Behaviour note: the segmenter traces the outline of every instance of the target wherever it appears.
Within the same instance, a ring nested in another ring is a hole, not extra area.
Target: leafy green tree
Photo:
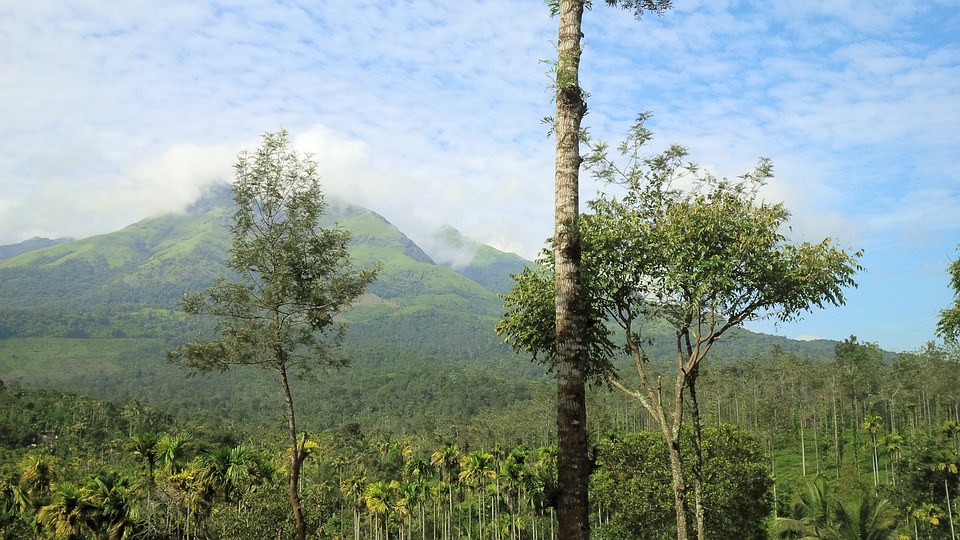
[[[598,451],[598,468],[592,479],[592,500],[603,505],[611,515],[597,532],[602,538],[668,538],[675,535],[675,514],[671,500],[671,477],[668,453],[664,439],[654,432],[634,432],[616,436],[600,443]],[[707,522],[711,537],[724,540],[759,539],[766,538],[766,520],[772,509],[772,479],[767,470],[768,457],[757,440],[739,429],[729,425],[704,429],[704,437],[706,489],[704,493]],[[692,434],[690,429],[684,429],[684,438],[688,441]]]
[[[289,382],[290,375],[307,376],[319,367],[341,365],[333,350],[341,344],[346,325],[336,316],[355,301],[375,278],[376,269],[355,269],[348,252],[349,233],[336,227],[322,228],[318,224],[325,207],[315,163],[289,149],[287,132],[265,133],[262,145],[255,153],[240,153],[233,187],[237,209],[233,217],[231,255],[227,265],[231,277],[221,278],[203,294],[186,294],[181,303],[187,314],[215,316],[215,338],[201,336],[169,355],[171,360],[196,372],[223,371],[235,366],[254,366],[277,373],[285,401],[291,465],[288,489],[299,540],[306,538],[306,526],[299,491],[300,472],[305,456],[306,435],[301,439],[297,429],[295,409]]]
[[[783,233],[789,214],[782,204],[763,203],[758,191],[773,172],[768,160],[735,181],[719,180],[686,162],[687,150],[677,145],[654,157],[641,157],[640,150],[653,135],[643,125],[648,115],[641,115],[620,150],[628,161],[624,168],[611,159],[604,144],[594,144],[586,163],[600,179],[619,184],[627,193],[621,197],[602,195],[589,203],[592,213],[581,216],[579,230],[583,240],[584,314],[590,318],[591,339],[583,347],[593,347],[592,370],[606,374],[612,385],[641,403],[669,443],[678,539],[687,539],[687,475],[692,469],[698,538],[706,536],[700,498],[702,470],[700,419],[696,385],[702,363],[719,338],[746,321],[769,318],[788,322],[815,306],[844,304],[843,287],[852,286],[860,253],[849,254],[828,238],[819,244],[793,244]],[[548,277],[556,265],[549,255],[541,260],[542,269],[520,273],[515,290],[505,297],[506,311],[496,330],[516,349],[553,360],[557,354],[543,338],[555,325],[543,308],[551,294]],[[651,320],[665,320],[673,329],[676,374],[672,390],[665,391],[648,366],[641,326]],[[623,347],[631,356],[640,380],[636,389],[609,369],[609,357],[615,349],[605,322],[614,321],[622,331]],[[692,413],[693,467],[684,466],[680,445],[680,430],[687,407]],[[676,179],[693,177],[694,187],[686,191],[673,185]]]
[[[589,536],[588,480],[589,476],[585,396],[586,370],[590,360],[585,347],[590,320],[582,315],[586,297],[581,280],[582,245],[579,230],[579,176],[582,160],[580,153],[581,122],[587,110],[586,95],[578,82],[581,57],[582,20],[585,8],[590,6],[590,0],[550,0],[551,13],[559,18],[554,84],[556,112],[552,122],[555,139],[555,228],[553,243],[555,263],[553,335],[555,341],[557,397],[558,464],[560,536],[569,540],[586,540]],[[660,14],[670,7],[670,0],[606,0],[606,4],[632,10],[638,20],[646,10]]]
[[[954,292],[954,305],[950,308],[941,310],[939,320],[937,326],[937,334],[947,341],[955,342],[960,334],[960,258],[950,264],[948,268],[948,272],[950,276],[950,285]],[[960,250],[960,244],[957,249]]]

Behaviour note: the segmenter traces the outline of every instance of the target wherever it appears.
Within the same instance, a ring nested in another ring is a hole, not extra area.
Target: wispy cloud
[[[552,143],[539,119],[552,114],[546,61],[554,57],[555,26],[542,3],[493,0],[378,2],[194,1],[113,3],[84,0],[29,3],[0,9],[0,209],[0,244],[19,241],[33,235],[76,236],[109,231],[161,210],[180,208],[209,184],[229,177],[236,151],[257,145],[259,133],[285,127],[300,148],[316,153],[326,190],[374,208],[415,236],[427,237],[433,225],[449,224],[482,241],[532,258],[552,229]],[[960,231],[951,211],[960,198],[960,111],[960,12],[953,1],[841,0],[829,3],[695,0],[638,22],[628,14],[597,3],[585,18],[586,47],[581,80],[590,94],[587,122],[596,137],[618,140],[638,112],[653,110],[654,150],[676,141],[690,147],[692,157],[722,177],[752,169],[760,155],[773,158],[777,175],[765,194],[793,210],[796,237],[816,242],[827,235],[873,251],[871,276],[909,272],[896,262],[904,252],[929,269],[946,265]],[[891,309],[931,319],[944,292],[941,281],[924,281],[911,305]],[[883,284],[866,280],[857,302]],[[589,198],[598,186],[585,180],[582,196]]]

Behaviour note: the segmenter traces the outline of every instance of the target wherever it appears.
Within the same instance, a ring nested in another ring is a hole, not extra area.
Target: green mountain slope
[[[182,370],[165,362],[165,354],[195,332],[198,322],[184,317],[176,305],[183,293],[201,291],[224,272],[223,262],[228,254],[232,202],[227,189],[198,202],[187,213],[148,218],[113,233],[40,247],[35,243],[0,261],[0,380],[30,386],[42,386],[119,400],[135,398],[169,407],[215,410],[236,419],[259,420],[277,413],[280,399],[270,373],[245,370],[188,379]],[[342,315],[350,325],[343,353],[351,362],[351,367],[300,387],[308,426],[330,426],[361,417],[371,422],[426,423],[473,414],[532,398],[538,387],[550,383],[543,370],[499,343],[493,329],[503,309],[498,294],[512,288],[511,275],[529,263],[521,258],[475,242],[452,228],[443,229],[421,247],[375,211],[330,200],[325,224],[337,224],[352,233],[352,254],[358,265],[381,264],[380,276],[358,303]],[[715,348],[715,358],[721,362],[769,353],[773,346],[817,358],[832,357],[833,342],[800,342],[743,331]],[[654,360],[669,360],[671,339],[661,328],[650,353]]]

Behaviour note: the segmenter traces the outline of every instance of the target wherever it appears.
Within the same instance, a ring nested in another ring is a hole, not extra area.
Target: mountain
[[[184,316],[177,306],[183,293],[202,291],[224,271],[223,263],[228,254],[232,201],[228,190],[221,190],[198,202],[184,213],[151,217],[109,234],[71,241],[34,241],[0,248],[3,253],[21,252],[0,260],[0,380],[28,386],[44,386],[113,399],[134,399],[160,404],[221,412],[235,419],[260,420],[276,411],[278,396],[269,373],[244,370],[187,379],[181,369],[165,362],[165,352],[175,348],[197,330],[197,321]],[[428,423],[533,399],[539,388],[550,383],[542,368],[513,353],[492,330],[503,310],[499,294],[512,288],[511,275],[530,262],[467,238],[449,226],[416,243],[379,213],[331,199],[325,214],[325,225],[336,224],[352,233],[351,253],[357,265],[381,264],[380,276],[354,306],[341,315],[350,325],[342,354],[352,361],[349,369],[323,375],[318,382],[301,386],[307,398],[302,406],[308,425],[328,426],[362,418],[371,423]],[[768,353],[773,347],[817,358],[832,357],[833,342],[801,342],[741,331],[714,350],[718,362]],[[651,350],[653,359],[670,359],[670,337],[664,331]]]
[[[50,239],[39,237],[34,237],[25,241],[11,245],[0,246],[0,260],[10,258],[21,254],[55,245],[72,240],[68,238]]]

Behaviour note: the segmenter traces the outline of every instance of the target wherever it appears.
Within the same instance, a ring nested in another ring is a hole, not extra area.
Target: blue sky
[[[212,184],[230,180],[237,151],[257,146],[260,133],[286,127],[300,149],[315,153],[326,190],[379,212],[425,244],[431,227],[447,224],[499,248],[533,258],[552,228],[553,144],[540,120],[552,113],[546,62],[555,57],[556,24],[540,0],[232,2],[48,0],[0,7],[0,245],[37,237],[81,237],[112,231],[150,215],[182,209]],[[957,255],[960,229],[960,7],[955,0],[836,0],[831,2],[676,0],[673,11],[639,21],[600,2],[585,16],[582,84],[591,95],[586,123],[596,137],[617,142],[638,112],[652,111],[653,153],[671,143],[688,145],[692,158],[719,176],[735,176],[749,170],[761,155],[773,159],[776,175],[764,196],[787,204],[795,238],[817,242],[828,236],[865,253],[859,288],[848,293],[848,306],[816,312],[791,325],[753,324],[749,328],[795,337],[841,339],[853,334],[893,351],[913,350],[933,338],[937,312],[952,302],[945,268]],[[599,186],[584,180],[581,197],[591,198]]]

